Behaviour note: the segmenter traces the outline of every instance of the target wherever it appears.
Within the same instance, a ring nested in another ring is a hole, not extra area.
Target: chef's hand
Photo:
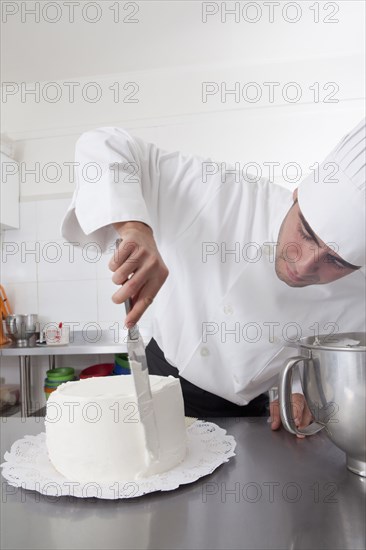
[[[312,420],[312,415],[308,407],[303,395],[299,393],[293,393],[291,398],[292,406],[292,412],[295,423],[297,428],[302,429],[309,425]],[[279,404],[279,400],[275,400],[270,403],[271,426],[272,430],[277,430],[281,427],[281,422]],[[303,438],[306,436],[297,434],[297,438]]]
[[[109,262],[109,269],[114,272],[112,279],[115,284],[122,285],[112,297],[113,303],[122,304],[127,298],[132,298],[133,307],[125,319],[125,325],[129,328],[136,324],[151,303],[168,276],[168,270],[161,257],[156,245],[151,228],[142,222],[132,221],[112,224],[123,240]],[[126,279],[133,273],[132,277],[128,280]]]

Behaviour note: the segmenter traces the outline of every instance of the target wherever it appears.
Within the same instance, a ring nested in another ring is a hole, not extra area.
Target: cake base
[[[38,492],[44,495],[55,497],[68,496],[82,498],[96,498],[112,500],[133,498],[157,491],[171,491],[182,485],[194,482],[204,476],[211,474],[214,470],[234,456],[236,444],[234,437],[226,434],[225,430],[212,423],[198,420],[187,428],[187,453],[185,459],[178,465],[167,472],[139,480],[125,481],[101,484],[92,482],[82,483],[69,480],[60,474],[53,466],[48,456],[45,433],[41,433],[36,436],[26,436],[13,444],[10,451],[4,454],[5,463],[1,464],[3,476],[9,485]]]

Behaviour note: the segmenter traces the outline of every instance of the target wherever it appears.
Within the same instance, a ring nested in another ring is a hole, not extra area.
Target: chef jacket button
[[[233,311],[233,307],[229,304],[227,304],[223,306],[223,312],[227,315],[228,315],[232,314],[234,310]]]
[[[208,356],[209,354],[210,353],[208,348],[206,347],[202,347],[200,352],[201,356]]]

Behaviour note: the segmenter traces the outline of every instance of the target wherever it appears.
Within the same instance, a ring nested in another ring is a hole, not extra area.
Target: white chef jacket
[[[166,151],[131,135],[122,128],[104,127],[83,134],[76,143],[77,187],[62,224],[62,234],[68,241],[81,243],[96,242],[104,251],[113,246],[117,235],[111,224],[129,220],[142,221],[151,227],[161,255],[169,270],[169,276],[156,297],[152,333],[169,363],[177,368],[181,376],[197,386],[239,405],[244,405],[276,383],[278,374],[286,358],[297,353],[291,346],[301,337],[337,332],[364,331],[365,271],[361,270],[330,284],[296,288],[290,287],[277,278],[274,267],[274,248],[282,221],[292,204],[292,194],[287,190],[264,179],[256,183],[250,182],[229,167],[203,178],[203,164],[212,161],[201,157]],[[93,173],[93,163],[99,166]]]

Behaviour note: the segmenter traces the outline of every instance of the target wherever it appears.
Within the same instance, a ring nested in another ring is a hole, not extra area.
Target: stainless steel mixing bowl
[[[14,344],[18,347],[27,347],[31,345],[31,339],[39,330],[39,325],[36,314],[10,314],[5,319],[5,325],[7,334]]]
[[[279,387],[279,400],[282,423],[289,433],[311,435],[323,429],[336,446],[343,450],[347,456],[347,469],[361,476],[366,476],[366,412],[365,408],[366,372],[366,333],[355,333],[357,332],[302,338],[299,343],[300,354],[290,359],[284,366],[280,376]],[[315,421],[307,427],[301,430],[296,427],[292,414],[291,395],[292,375],[294,367],[300,363],[304,364],[300,375],[304,395]]]

